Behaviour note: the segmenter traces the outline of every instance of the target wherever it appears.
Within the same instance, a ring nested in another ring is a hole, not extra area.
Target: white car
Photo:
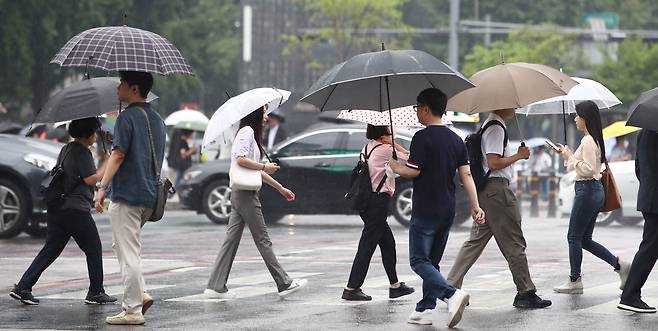
[[[600,213],[597,219],[597,224],[609,224],[615,221],[625,224],[637,224],[643,220],[642,214],[636,209],[639,185],[639,182],[635,174],[635,161],[624,161],[622,162],[614,162],[609,164],[616,181],[617,186],[622,199],[622,208],[615,211],[604,213]],[[570,215],[575,194],[574,186],[575,184],[575,172],[571,172],[564,175],[559,182],[559,201],[560,209],[563,215]]]

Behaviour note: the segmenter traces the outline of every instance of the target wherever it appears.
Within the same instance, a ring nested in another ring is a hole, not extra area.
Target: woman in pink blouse
[[[576,175],[575,194],[569,225],[568,235],[569,253],[571,270],[570,277],[565,284],[554,288],[556,293],[583,294],[583,286],[581,274],[582,254],[583,248],[610,265],[620,275],[622,290],[628,275],[630,264],[622,262],[606,248],[592,239],[593,232],[597,216],[604,205],[605,195],[601,181],[601,165],[606,162],[605,149],[598,106],[593,101],[585,101],[577,105],[575,122],[577,129],[585,136],[581,139],[581,144],[575,152],[571,151],[568,146],[560,146],[560,154],[564,158],[567,171],[575,171]]]
[[[361,289],[367,273],[372,256],[377,246],[379,245],[385,270],[390,282],[389,298],[396,298],[413,293],[414,289],[398,281],[396,270],[396,252],[394,236],[387,222],[390,208],[390,201],[395,191],[395,178],[386,175],[386,165],[393,152],[391,132],[389,126],[378,126],[368,125],[366,136],[369,140],[362,153],[368,158],[368,167],[371,178],[372,190],[371,196],[366,210],[359,213],[365,225],[359,242],[358,249],[353,263],[347,286],[343,291],[342,298],[349,301],[368,301],[372,298],[365,294]],[[409,152],[396,143],[396,149],[399,157],[406,159]]]

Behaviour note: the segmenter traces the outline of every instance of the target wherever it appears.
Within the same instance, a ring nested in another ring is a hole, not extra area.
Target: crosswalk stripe
[[[363,288],[373,289],[374,288],[384,287],[388,288],[390,285],[388,278],[389,277],[384,276],[378,277],[367,278],[362,287]],[[412,274],[414,275],[398,275],[398,279],[403,282],[410,283],[416,283],[420,284],[421,279],[418,275]],[[336,288],[344,288],[347,282],[347,278],[344,282],[326,285],[323,287]]]
[[[238,285],[242,286],[247,285],[255,285],[273,282],[272,276],[268,273],[260,273],[253,275],[233,278],[229,278],[228,283],[229,286],[233,286]],[[289,272],[288,275],[292,278],[304,278],[323,274],[321,273],[313,273],[293,272]]]
[[[87,292],[86,288],[85,290],[78,290],[49,295],[42,297],[45,299],[85,299]],[[106,293],[110,295],[119,295],[123,293],[123,285],[115,285],[113,286],[105,287]],[[148,291],[166,288],[174,287],[176,285],[164,285],[146,284],[146,290]]]
[[[272,293],[276,293],[276,288],[272,286],[247,286],[245,287],[239,287],[231,288],[231,291],[235,293],[237,298],[236,299],[245,298],[253,297]],[[168,299],[164,301],[171,302],[213,302],[217,303],[226,301],[235,300],[235,299],[212,299],[207,298],[204,294],[198,294],[187,296]]]

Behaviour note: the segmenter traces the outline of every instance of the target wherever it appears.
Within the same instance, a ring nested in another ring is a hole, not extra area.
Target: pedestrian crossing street
[[[392,300],[388,298],[388,277],[375,275],[368,277],[362,287],[367,294],[372,296],[373,301],[349,302],[339,298],[346,283],[326,280],[330,273],[322,272],[289,272],[290,278],[305,278],[310,281],[303,299],[299,299],[292,296],[288,299],[312,306],[349,306],[376,305],[391,301],[403,301],[412,304],[421,298],[422,290],[420,277],[414,274],[398,274],[400,280],[416,288],[416,293],[409,296]],[[172,284],[147,284],[147,290],[153,294],[156,299],[174,303],[217,303],[276,294],[276,288],[269,272],[259,272],[257,273],[237,276],[229,279],[228,287],[236,294],[237,299],[208,299],[202,293],[202,287],[198,289],[198,293],[189,294],[189,289]],[[468,279],[464,289],[471,293],[471,304],[469,309],[480,310],[491,310],[510,309],[515,289],[508,270],[495,270],[489,273],[472,276]],[[631,314],[616,309],[618,298],[603,303],[578,309],[579,312],[594,314]],[[590,297],[611,297],[610,293],[618,293],[619,282],[612,282],[586,288],[584,295]],[[71,290],[42,297],[51,300],[63,300],[84,299],[87,290]],[[195,266],[169,270],[174,274],[183,274],[189,272],[207,272],[208,267]],[[106,286],[107,294],[120,296],[122,292],[122,285]],[[658,282],[648,281],[644,288],[647,293],[655,292]],[[546,288],[543,294],[554,300],[567,297],[551,293]],[[644,297],[649,302],[658,302],[658,298]],[[445,309],[445,305],[438,305],[438,310]],[[176,296],[185,291],[186,295]]]

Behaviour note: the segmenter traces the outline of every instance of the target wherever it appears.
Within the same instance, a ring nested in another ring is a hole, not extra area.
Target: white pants
[[[112,237],[113,241],[112,246],[116,254],[120,267],[124,289],[122,305],[123,309],[128,313],[141,313],[142,303],[142,296],[145,289],[145,284],[142,272],[141,259],[140,255],[141,251],[141,241],[140,237],[142,221],[151,215],[152,209],[136,206],[132,206],[124,203],[116,202],[111,202],[109,206],[109,213],[112,230]]]

